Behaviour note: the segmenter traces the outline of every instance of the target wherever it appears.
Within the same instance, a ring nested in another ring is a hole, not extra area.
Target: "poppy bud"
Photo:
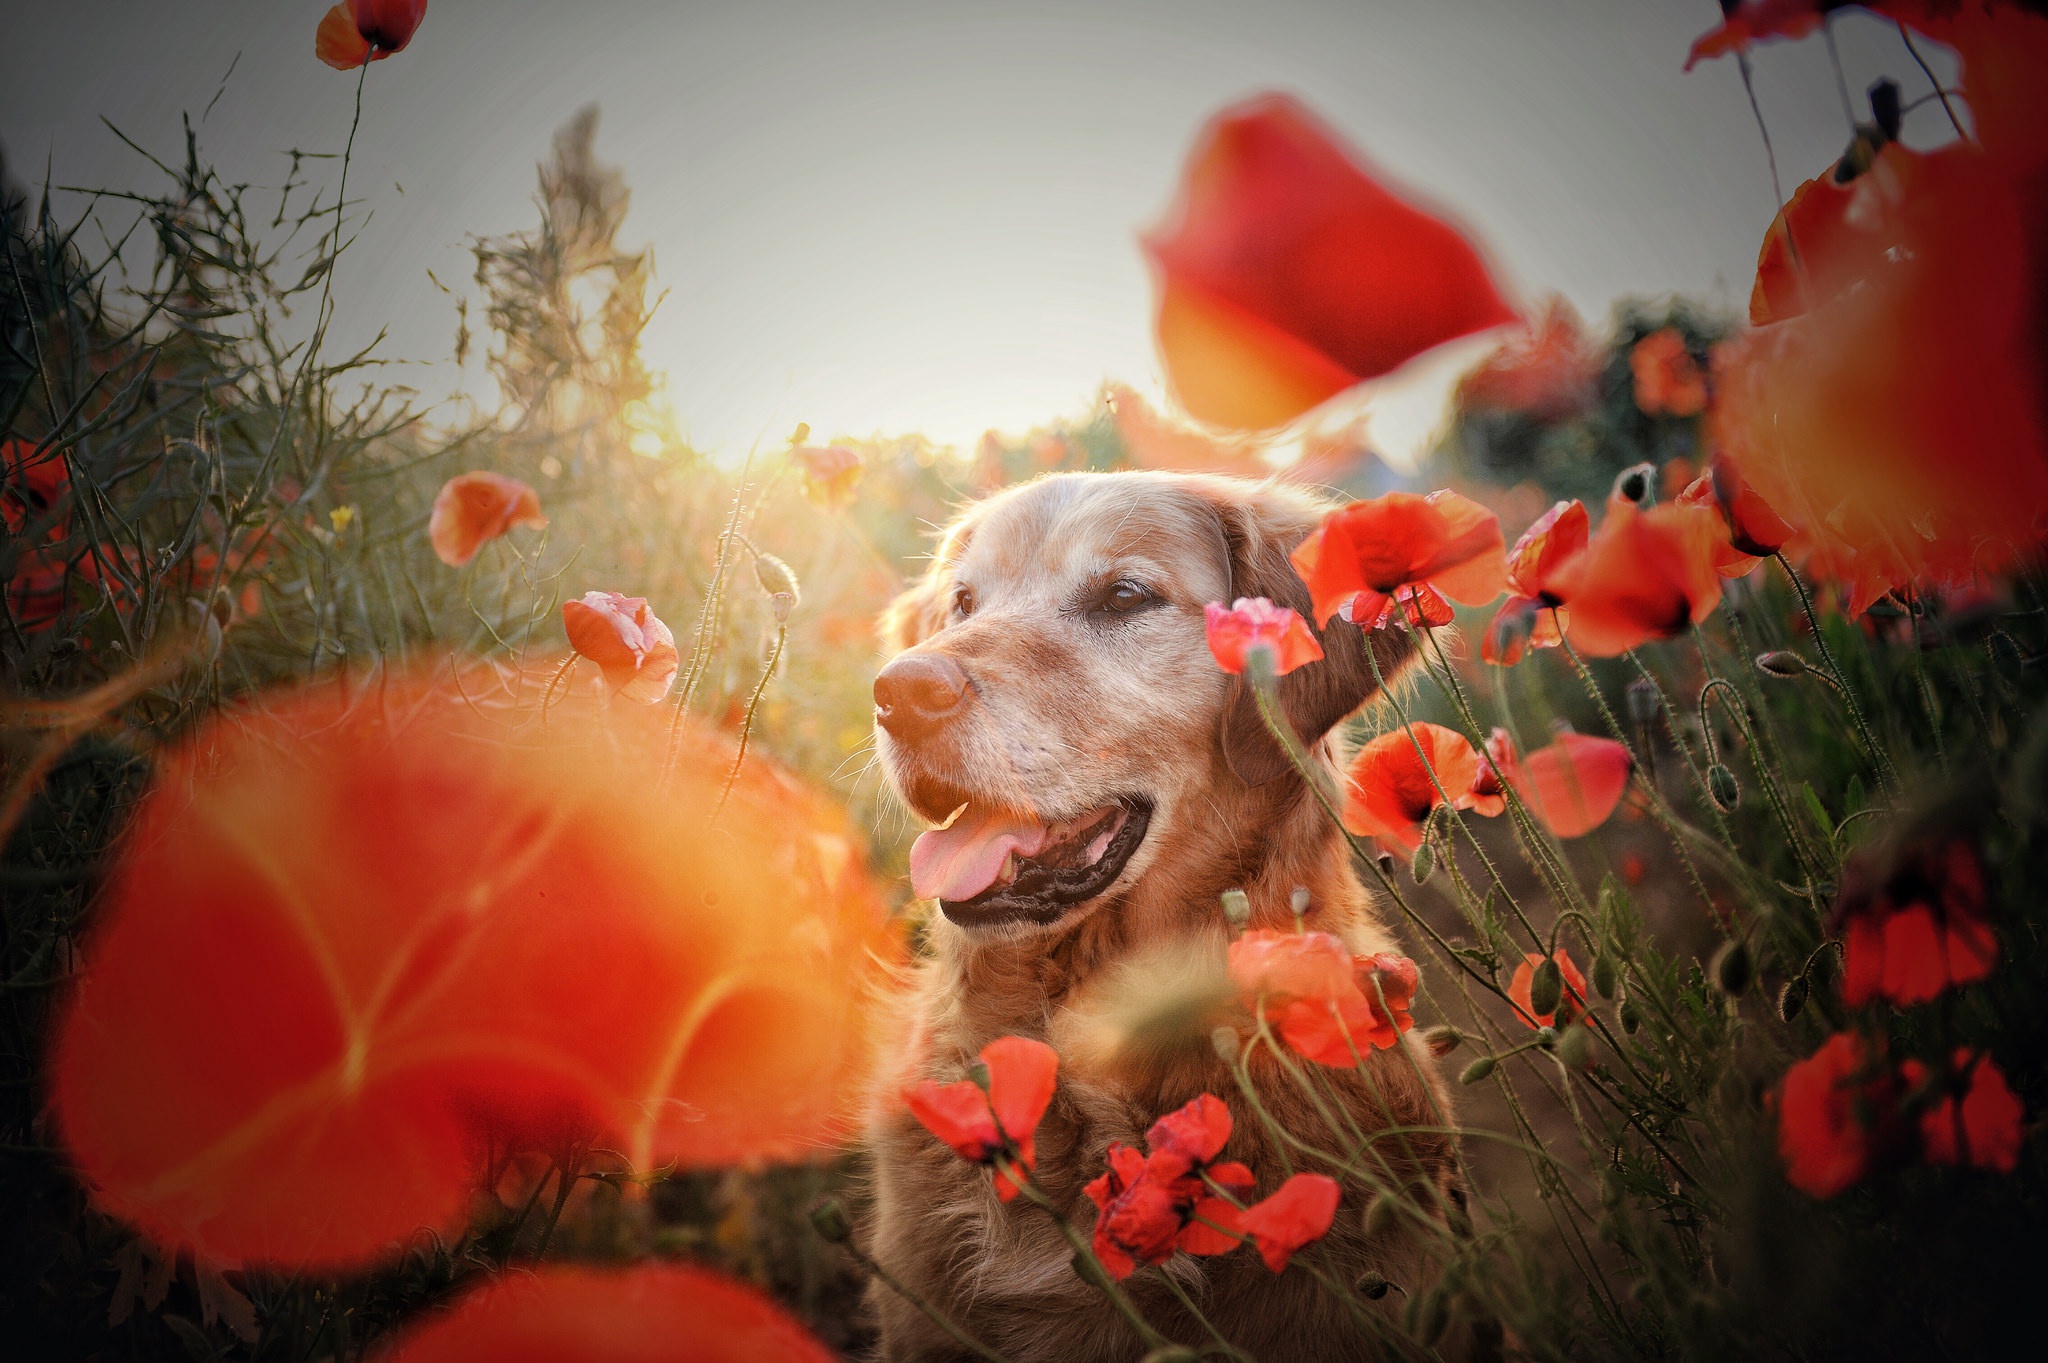
[[[1783,679],[1796,678],[1810,669],[1807,663],[1799,654],[1786,650],[1775,650],[1756,655],[1755,664],[1759,671],[1771,676]]]
[[[1498,1063],[1496,1057],[1488,1055],[1479,1057],[1472,1061],[1460,1074],[1460,1082],[1468,1085],[1482,1081],[1494,1071]]]
[[[1572,1069],[1582,1069],[1587,1067],[1591,1059],[1592,1033],[1590,1025],[1568,1025],[1560,1032],[1555,1051],[1560,1063]]]
[[[1803,1011],[1810,989],[1803,977],[1789,980],[1781,987],[1777,997],[1777,1012],[1782,1021],[1790,1023]]]
[[[1638,725],[1647,725],[1655,720],[1661,708],[1661,699],[1655,686],[1643,679],[1629,683],[1625,693],[1625,701],[1629,718]]]
[[[1618,1010],[1618,1018],[1624,1033],[1632,1035],[1638,1031],[1641,1025],[1641,1017],[1633,999],[1625,999]]]
[[[1530,1012],[1539,1017],[1547,1017],[1556,1013],[1563,994],[1563,979],[1560,967],[1554,956],[1548,956],[1535,968],[1530,987]]]
[[[1251,914],[1251,908],[1248,896],[1242,889],[1225,889],[1220,896],[1223,915],[1232,926],[1241,927],[1247,923]]]
[[[1211,1033],[1212,1046],[1219,1058],[1228,1064],[1235,1064],[1239,1058],[1241,1047],[1241,1039],[1234,1028],[1226,1024],[1215,1027]]]
[[[2002,668],[2017,670],[2024,665],[2025,657],[2015,639],[2004,630],[1996,630],[1988,638],[1988,648],[1994,662]]]
[[[1739,786],[1732,772],[1724,764],[1717,762],[1710,765],[1706,774],[1709,793],[1716,808],[1725,813],[1735,810],[1739,802],[1740,794]]]
[[[1396,1196],[1391,1193],[1382,1193],[1373,1197],[1366,1205],[1362,1219],[1362,1227],[1368,1236],[1382,1235],[1390,1226],[1396,1213]]]
[[[1297,886],[1290,892],[1290,907],[1293,914],[1298,917],[1304,916],[1308,912],[1311,901],[1311,894],[1307,886]]]
[[[809,1218],[816,1232],[830,1243],[845,1243],[851,1239],[852,1231],[850,1220],[840,1202],[836,1198],[826,1197],[813,1204],[809,1211]]]
[[[1384,1275],[1374,1271],[1368,1271],[1358,1279],[1354,1289],[1360,1294],[1370,1300],[1379,1300],[1385,1297],[1391,1285]]]
[[[1725,944],[1715,953],[1710,966],[1710,971],[1718,989],[1731,996],[1738,996],[1745,991],[1752,978],[1752,958],[1745,942],[1737,940]]]
[[[789,443],[793,446],[799,446],[805,444],[809,439],[812,432],[808,423],[801,422],[796,426],[789,439]]]
[[[771,595],[771,610],[778,625],[785,625],[798,600],[794,594],[786,592],[777,592]]]
[[[966,1072],[966,1078],[985,1093],[989,1090],[991,1080],[988,1066],[978,1059],[968,1065]]]
[[[1456,1049],[1464,1039],[1464,1035],[1457,1028],[1449,1026],[1436,1026],[1422,1033],[1422,1039],[1432,1057],[1441,1058]]]
[[[1382,851],[1376,855],[1376,862],[1382,875],[1391,877],[1394,869],[1394,860],[1389,853]]]
[[[1655,468],[1651,463],[1644,462],[1623,470],[1616,478],[1610,495],[1640,506],[1647,505],[1655,486]]]
[[[1435,855],[1432,844],[1426,840],[1418,845],[1411,861],[1411,873],[1416,884],[1420,885],[1428,880],[1434,869]]]
[[[792,570],[784,560],[772,554],[757,553],[754,558],[754,567],[757,580],[767,594],[787,593],[793,597],[800,596],[799,584]]]
[[[1901,129],[1902,111],[1899,85],[1886,77],[1877,81],[1869,87],[1867,94],[1875,124],[1889,142],[1897,141]]]
[[[1619,983],[1619,971],[1612,956],[1604,953],[1595,957],[1592,969],[1592,981],[1595,988],[1603,998],[1610,999],[1615,997]]]

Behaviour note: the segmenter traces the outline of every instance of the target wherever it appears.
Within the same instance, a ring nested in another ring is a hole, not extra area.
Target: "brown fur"
[[[1224,1157],[1249,1164],[1266,1194],[1281,1180],[1284,1160],[1203,1034],[1191,1044],[1103,1049],[1096,1041],[1107,1000],[1140,959],[1163,948],[1219,969],[1228,940],[1218,896],[1233,886],[1248,892],[1256,926],[1287,926],[1297,885],[1312,895],[1308,926],[1342,935],[1357,952],[1399,949],[1353,869],[1346,847],[1263,727],[1242,684],[1217,669],[1204,643],[1203,603],[1261,594],[1308,614],[1307,594],[1285,557],[1329,508],[1300,490],[1219,477],[1129,473],[1053,475],[970,507],[946,535],[928,573],[898,600],[885,623],[889,645],[943,653],[973,678],[968,710],[939,740],[910,746],[879,737],[894,786],[918,813],[941,820],[964,794],[1063,819],[1135,790],[1157,802],[1147,839],[1111,890],[1047,927],[966,930],[935,914],[912,996],[907,1041],[872,1122],[878,1203],[867,1237],[876,1260],[972,1334],[1018,1363],[1137,1359],[1141,1343],[1070,1267],[1071,1251],[1047,1215],[1023,1202],[999,1204],[987,1173],[959,1159],[907,1116],[900,1087],[921,1078],[956,1081],[977,1049],[1005,1033],[1044,1038],[1062,1054],[1059,1091],[1038,1132],[1038,1181],[1084,1235],[1095,1215],[1081,1188],[1102,1169],[1108,1142],[1138,1143],[1154,1119],[1206,1090],[1230,1103],[1236,1127]],[[1275,1278],[1249,1249],[1211,1259],[1178,1255],[1166,1265],[1228,1338],[1263,1361],[1374,1356],[1373,1337],[1300,1266]],[[1328,659],[1283,679],[1283,705],[1317,762],[1335,768],[1329,730],[1376,689],[1368,645],[1385,673],[1400,662],[1399,645],[1336,621],[1322,638]],[[1402,1050],[1372,1052],[1367,1074],[1321,1071],[1359,1129],[1444,1124],[1448,1100],[1427,1051],[1410,1035]],[[1414,1292],[1428,1279],[1419,1243],[1397,1230],[1367,1237],[1359,1193],[1350,1186],[1319,1256],[1349,1281],[1372,1269]],[[896,1362],[970,1357],[899,1296],[875,1284],[882,1357]],[[1418,1136],[1380,1143],[1396,1179],[1428,1186],[1422,1205],[1445,1206],[1456,1156],[1446,1137]],[[1252,1074],[1265,1106],[1285,1129],[1326,1150],[1339,1146],[1300,1089],[1263,1055]],[[1079,617],[1072,604],[1104,577],[1133,576],[1165,599],[1142,619],[1104,630]],[[1126,1284],[1150,1320],[1192,1346],[1208,1342],[1160,1283],[1142,1272]],[[950,610],[958,586],[975,592],[976,610],[962,619]],[[1397,1313],[1398,1293],[1374,1309]]]

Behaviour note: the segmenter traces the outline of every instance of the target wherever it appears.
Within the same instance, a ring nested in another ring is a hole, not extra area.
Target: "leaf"
[[[138,1302],[146,1313],[153,1313],[162,1305],[175,1272],[175,1257],[163,1253],[150,1241],[141,1237],[132,1237],[122,1247],[113,1260],[119,1274],[109,1301],[108,1324],[115,1327],[126,1320]]]
[[[642,1169],[670,1159],[692,1168],[810,1152],[845,1133],[877,1046],[877,997],[898,943],[841,815],[765,761],[748,762],[714,833],[706,828],[733,751],[726,738],[685,730],[669,797],[657,801],[666,714],[553,715],[546,747],[505,743],[500,720],[421,682],[396,680],[353,709],[333,684],[281,694],[247,714],[222,716],[166,761],[134,824],[56,1048],[52,1096],[61,1133],[102,1208],[223,1265],[252,1260],[321,1268],[362,1263],[422,1226],[453,1230],[464,1218],[477,1136],[533,1147],[601,1139]]]
[[[193,1265],[196,1291],[201,1307],[203,1323],[210,1327],[218,1319],[236,1337],[246,1343],[256,1343],[259,1333],[254,1306],[242,1292],[226,1281],[218,1267],[204,1259],[195,1258]]]

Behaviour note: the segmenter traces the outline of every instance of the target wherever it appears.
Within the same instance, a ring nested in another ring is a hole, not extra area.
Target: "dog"
[[[880,1268],[972,1337],[1018,1363],[1138,1359],[1146,1345],[1072,1265],[1073,1251],[1049,1216],[1027,1202],[999,1203],[987,1172],[957,1157],[907,1114],[902,1088],[919,1080],[958,1081],[981,1046],[1010,1033],[1045,1040],[1062,1056],[1057,1093],[1037,1132],[1037,1183],[1084,1237],[1095,1215],[1083,1185],[1102,1171],[1110,1141],[1138,1146],[1154,1120],[1207,1091],[1231,1106],[1235,1129],[1223,1157],[1249,1165],[1264,1196],[1280,1181],[1287,1156],[1245,1102],[1204,1023],[1192,1044],[1103,1046],[1104,1018],[1161,952],[1220,972],[1230,935],[1219,897],[1234,888],[1249,896],[1252,927],[1291,928],[1304,889],[1306,928],[1338,934],[1357,954],[1400,950],[1354,870],[1350,849],[1264,724],[1248,685],[1220,669],[1205,644],[1204,604],[1260,596],[1310,615],[1309,596],[1288,555],[1333,506],[1301,488],[1227,477],[1149,472],[1051,474],[970,505],[944,533],[929,568],[884,614],[885,663],[874,684],[878,749],[890,784],[910,810],[937,826],[912,851],[913,884],[938,904],[908,998],[905,1040],[870,1120],[876,1201],[864,1238]],[[1207,1259],[1178,1254],[1165,1266],[1219,1333],[1264,1362],[1381,1356],[1383,1336],[1299,1266],[1275,1276],[1248,1250]],[[1369,1051],[1365,1072],[1319,1071],[1357,1130],[1422,1129],[1385,1145],[1417,1207],[1451,1225],[1463,1211],[1448,1099],[1428,1048],[1411,1031],[1397,1049]],[[1333,620],[1318,636],[1326,657],[1279,680],[1280,707],[1316,763],[1336,778],[1339,725],[1407,661],[1407,635]],[[1413,1293],[1434,1273],[1428,1237],[1402,1217],[1367,1217],[1365,1193],[1348,1182],[1335,1223],[1314,1254],[1349,1283],[1375,1273]],[[892,1286],[870,1287],[882,1358],[897,1363],[974,1357]],[[1267,1054],[1249,1072],[1267,1114],[1298,1139],[1326,1150],[1342,1148],[1303,1089]],[[1199,1348],[1212,1338],[1151,1273],[1124,1284],[1145,1317],[1171,1339]],[[1398,1312],[1398,1294],[1387,1295],[1368,1312]]]

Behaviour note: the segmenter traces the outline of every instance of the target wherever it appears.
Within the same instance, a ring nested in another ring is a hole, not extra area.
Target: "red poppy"
[[[942,1085],[926,1079],[904,1094],[913,1117],[964,1159],[996,1168],[995,1190],[1005,1203],[1015,1197],[1021,1186],[997,1160],[1006,1154],[1027,1172],[1035,1169],[1035,1132],[1055,1092],[1058,1055],[1042,1041],[1008,1035],[988,1044],[978,1055],[989,1076],[986,1093],[970,1079]]]
[[[831,1363],[836,1355],[756,1288],[700,1268],[655,1263],[621,1271],[553,1265],[498,1277],[463,1294],[451,1308],[434,1312],[404,1334],[394,1349],[379,1356],[387,1363],[642,1363],[655,1358],[686,1358],[691,1363]]]
[[[1271,654],[1274,675],[1284,675],[1307,663],[1324,658],[1322,648],[1299,615],[1264,598],[1239,598],[1229,609],[1216,601],[1205,605],[1206,637],[1212,655],[1223,670],[1238,675],[1244,671],[1247,653],[1253,648],[1264,648]]]
[[[1564,614],[1562,600],[1552,582],[1555,570],[1587,545],[1591,521],[1582,501],[1560,501],[1530,526],[1507,553],[1507,586],[1510,593],[1487,628],[1480,651],[1484,661],[1509,667],[1520,661],[1527,647],[1556,647],[1561,640],[1560,621]]]
[[[1291,561],[1311,592],[1313,617],[1321,625],[1340,612],[1364,629],[1386,626],[1398,602],[1412,624],[1448,624],[1453,617],[1444,596],[1472,605],[1486,604],[1499,595],[1507,577],[1502,536],[1496,514],[1452,491],[1440,490],[1426,496],[1396,491],[1332,511],[1292,552]]]
[[[327,65],[340,70],[354,69],[404,49],[423,19],[428,0],[346,0],[331,7],[316,31],[316,56]]]
[[[1885,1062],[1882,1054],[1856,1033],[1839,1033],[1829,1038],[1814,1055],[1789,1067],[1774,1097],[1778,1121],[1778,1147],[1789,1183],[1816,1198],[1831,1198],[1859,1181],[1880,1162],[1897,1157],[1911,1139],[1900,1115],[1905,1076]]]
[[[1353,955],[1340,938],[1326,932],[1286,932],[1253,928],[1231,943],[1228,952],[1228,975],[1249,1008],[1260,1009],[1283,1041],[1302,1057],[1331,1067],[1349,1068],[1374,1048],[1390,1048],[1414,1024],[1409,1012],[1420,977],[1412,960],[1392,954]]]
[[[1921,155],[1895,142],[1882,149],[1862,176],[1852,180],[1839,179],[1834,169],[1801,184],[1782,207],[1767,232],[1760,252],[1749,307],[1750,322],[1760,326],[1794,317],[1836,297],[1862,279],[1886,267],[1885,254],[1892,244],[1886,239],[1884,215],[1874,211],[1873,195],[1896,205],[1910,163]]]
[[[438,492],[429,519],[429,539],[436,554],[447,566],[462,567],[474,559],[484,543],[502,536],[515,526],[544,527],[547,523],[534,488],[520,481],[491,471],[473,471],[450,478]]]
[[[1574,308],[1560,296],[1551,295],[1536,322],[1527,324],[1460,380],[1456,392],[1457,407],[1464,411],[1494,411],[1522,414],[1544,423],[1563,423],[1585,413],[1595,401],[1602,358],[1599,348],[1591,343]]]
[[[1684,505],[1711,508],[1722,517],[1729,531],[1729,543],[1715,553],[1716,570],[1724,577],[1746,576],[1759,559],[1775,554],[1797,534],[1745,481],[1731,460],[1719,456],[1711,462],[1708,471],[1687,485],[1675,500]]]
[[[1222,112],[1201,134],[1166,222],[1143,239],[1160,284],[1157,339],[1174,391],[1187,411],[1203,421],[1234,428],[1261,428],[1282,424],[1363,379],[1385,374],[1445,341],[1515,320],[1478,252],[1456,227],[1410,204],[1375,180],[1317,117],[1287,95],[1265,95]]]
[[[1243,1240],[1234,1230],[1240,1209],[1213,1191],[1204,1175],[1240,1201],[1250,1196],[1255,1184],[1249,1170],[1237,1163],[1212,1164],[1228,1140],[1233,1124],[1226,1104],[1206,1093],[1154,1123],[1146,1134],[1149,1156],[1117,1141],[1109,1145],[1106,1170],[1083,1189],[1099,1209],[1092,1244],[1104,1267],[1119,1281],[1141,1264],[1161,1264],[1177,1250],[1206,1255],[1228,1252]]]
[[[1621,498],[1611,499],[1605,519],[1582,551],[1555,569],[1549,577],[1550,590],[1570,605],[1565,635],[1577,650],[1595,656],[1615,656],[1654,639],[1672,637],[1711,614],[1720,601],[1722,585],[1715,566],[1717,550],[1727,537],[1717,518],[1698,507],[1667,504],[1644,511]]]
[[[1545,959],[1540,953],[1528,953],[1511,978],[1508,995],[1519,1020],[1534,1028],[1553,1026],[1561,1030],[1580,1018],[1586,1011],[1586,980],[1565,949],[1560,947],[1553,956],[1562,977],[1563,987],[1557,1007],[1552,1011],[1539,1014],[1534,1009],[1531,996],[1535,972]]]
[[[1644,414],[1654,416],[1693,417],[1706,408],[1708,396],[1706,377],[1698,361],[1694,359],[1683,336],[1674,328],[1666,327],[1638,339],[1629,353],[1635,403]]]
[[[1275,1274],[1286,1270],[1292,1254],[1326,1234],[1333,1222],[1341,1191],[1335,1180],[1320,1174],[1304,1173],[1290,1176],[1274,1194],[1242,1212],[1237,1223],[1252,1237],[1266,1266]]]
[[[1924,1157],[1931,1163],[1970,1165],[2010,1173],[2016,1167],[2023,1140],[2024,1107],[2011,1089],[2003,1073],[1988,1054],[1974,1056],[1966,1049],[1957,1049],[1952,1058],[1952,1074],[1963,1092],[1959,1103],[1953,1090],[1944,1094],[1919,1118]]]
[[[858,485],[865,471],[857,451],[843,445],[819,446],[800,445],[790,451],[801,467],[804,493],[815,504],[834,510],[844,509],[854,502]]]
[[[1560,734],[1552,743],[1525,756],[1518,754],[1506,730],[1495,729],[1486,747],[1493,764],[1482,763],[1473,784],[1474,812],[1491,817],[1505,811],[1505,797],[1495,776],[1496,769],[1539,821],[1559,838],[1581,837],[1604,823],[1621,801],[1634,763],[1624,743],[1571,732]]]
[[[653,614],[645,598],[630,598],[614,592],[591,591],[580,600],[564,602],[562,610],[568,640],[578,654],[598,663],[615,696],[651,704],[662,700],[669,692],[679,669],[679,656],[671,629]]]
[[[367,1262],[423,1225],[446,1231],[462,1223],[475,1188],[470,1155],[488,1134],[500,1145],[594,1139],[640,1168],[710,1166],[806,1153],[849,1132],[880,1041],[878,991],[896,956],[896,936],[843,815],[768,763],[749,758],[709,840],[703,835],[733,756],[732,743],[686,725],[667,790],[656,800],[668,717],[637,710],[555,710],[545,743],[505,741],[506,721],[423,681],[393,678],[370,687],[317,683],[220,716],[163,761],[122,852],[53,1050],[52,1107],[68,1153],[103,1210],[224,1263],[255,1259],[323,1271]]]
[[[1887,863],[1878,856],[1857,855],[1846,865],[1831,922],[1844,941],[1842,998],[1853,1007],[1881,998],[1899,1005],[1924,1004],[1951,988],[1988,977],[1999,955],[1998,940],[1984,914],[1987,893],[1980,852],[1969,838],[1959,836],[1916,844]]]
[[[1455,731],[1423,720],[1375,737],[1358,752],[1349,769],[1342,814],[1344,826],[1360,836],[1378,837],[1383,843],[1412,853],[1420,843],[1422,826],[1434,808],[1448,798],[1453,809],[1471,808],[1472,787],[1479,771],[1479,758],[1469,741]]]

